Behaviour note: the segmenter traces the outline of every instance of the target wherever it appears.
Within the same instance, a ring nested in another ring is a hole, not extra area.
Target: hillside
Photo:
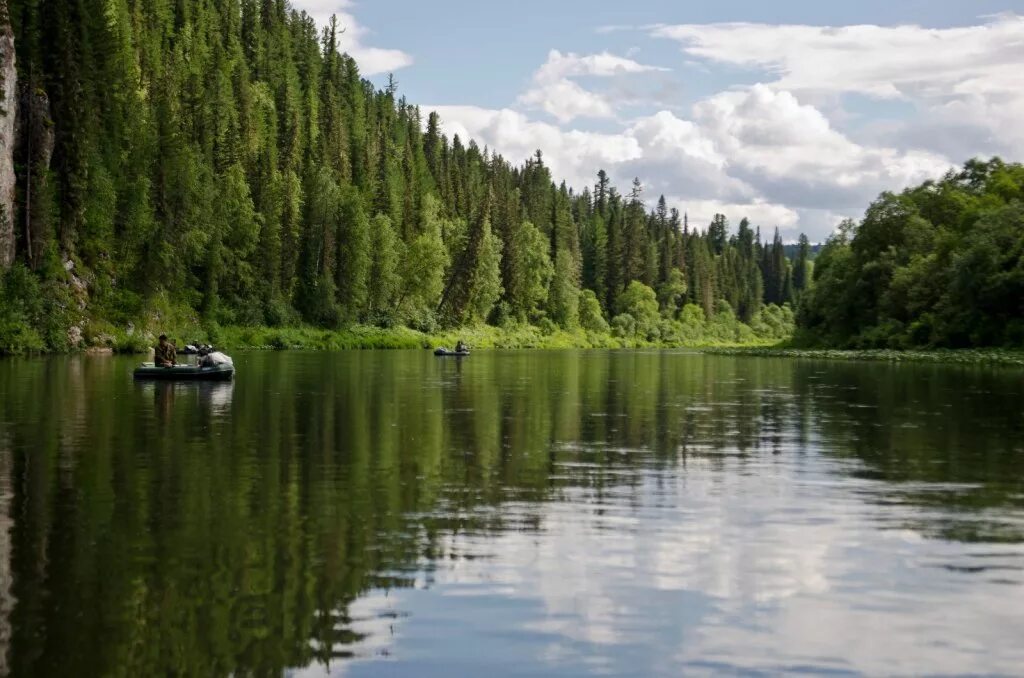
[[[662,199],[644,195],[639,180],[622,193],[595,167],[595,186],[570,188],[549,173],[541,151],[523,162],[494,154],[470,140],[444,136],[439,118],[405,100],[393,85],[380,90],[360,76],[357,62],[337,50],[338,24],[319,30],[311,18],[281,1],[239,0],[181,3],[164,0],[83,0],[74,3],[9,0],[7,21],[0,179],[9,178],[0,230],[0,266],[6,271],[0,309],[0,353],[29,349],[64,350],[91,343],[144,342],[163,328],[196,332],[219,326],[404,326],[425,331],[484,323],[582,330],[647,341],[698,341],[716,321],[729,341],[785,335],[787,319],[776,307],[794,300],[806,283],[806,263],[790,264],[780,238],[763,239],[744,219],[731,237],[724,215],[695,229]]]

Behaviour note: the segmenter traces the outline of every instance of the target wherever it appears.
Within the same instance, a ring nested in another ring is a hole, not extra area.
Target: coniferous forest
[[[393,80],[382,90],[361,77],[355,60],[337,50],[338,23],[321,29],[283,0],[80,0],[7,0],[16,64],[16,87],[3,93],[6,116],[17,110],[13,158],[16,190],[1,233],[6,273],[0,323],[0,351],[26,347],[59,350],[142,324],[152,330],[195,322],[207,326],[405,326],[429,332],[487,322],[498,327],[523,324],[646,341],[739,341],[786,336],[792,327],[791,303],[807,279],[806,264],[791,265],[778,235],[766,240],[744,220],[732,236],[724,215],[698,229],[661,199],[644,195],[639,179],[623,193],[595,168],[595,185],[575,191],[551,175],[541,151],[521,164],[442,131],[440,119],[402,99]]]
[[[334,21],[322,29],[283,0],[6,0],[1,47],[4,70],[1,130],[11,157],[0,171],[0,212],[0,352],[67,349],[135,334],[128,347],[141,347],[159,330],[208,331],[223,327],[406,327],[428,333],[467,326],[524,327],[639,343],[689,344],[778,340],[790,336],[798,306],[807,338],[818,343],[869,345],[946,345],[1020,343],[1012,297],[1020,288],[1020,167],[998,164],[969,165],[964,174],[879,200],[858,230],[849,224],[823,249],[817,269],[804,236],[791,260],[777,229],[770,235],[742,219],[733,228],[722,214],[708,224],[694,224],[659,197],[645,195],[639,179],[622,191],[597,167],[593,186],[571,188],[550,173],[541,150],[527,160],[505,158],[471,140],[445,136],[439,117],[404,100],[393,79],[381,90],[362,77],[354,60],[336,49],[341,26]],[[993,289],[971,288],[974,274],[1009,275]],[[917,285],[936,276],[950,284],[921,291]],[[1001,248],[1004,238],[1015,239],[1017,250]],[[958,305],[980,299],[968,312]]]

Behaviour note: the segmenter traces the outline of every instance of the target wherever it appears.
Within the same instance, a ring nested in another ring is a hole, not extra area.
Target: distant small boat
[[[134,379],[157,380],[194,380],[217,381],[228,381],[232,379],[234,374],[234,366],[227,364],[221,364],[209,366],[187,365],[177,365],[170,367],[157,366],[153,363],[143,363],[133,371]]]
[[[469,350],[457,351],[442,347],[437,349],[433,352],[435,356],[444,357],[465,357],[470,355]]]

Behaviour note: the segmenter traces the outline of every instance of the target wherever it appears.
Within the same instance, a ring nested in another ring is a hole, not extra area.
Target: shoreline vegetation
[[[337,329],[328,329],[307,325],[280,327],[205,324],[178,319],[160,323],[153,320],[140,329],[131,324],[124,328],[102,321],[87,325],[80,346],[56,352],[29,329],[15,335],[0,336],[0,355],[32,355],[74,352],[141,354],[151,350],[159,333],[166,333],[179,349],[192,342],[208,343],[227,351],[240,349],[279,350],[404,349],[450,347],[462,340],[475,349],[643,348],[756,347],[775,346],[793,332],[793,312],[787,307],[766,306],[749,325],[741,322],[724,303],[718,313],[707,319],[696,305],[685,309],[682,321],[657,315],[657,306],[649,307],[648,314],[622,315],[614,326],[562,328],[552,323],[539,324],[509,323],[499,327],[482,323],[456,328],[439,328],[429,331],[400,326],[384,327],[360,324]]]
[[[1024,367],[1024,349],[937,349],[929,350],[797,348],[789,344],[788,339],[752,337],[746,333],[743,340],[720,335],[711,337],[705,328],[688,336],[670,336],[668,340],[618,336],[611,333],[583,330],[546,329],[530,325],[493,326],[483,325],[431,332],[425,332],[405,327],[384,328],[364,325],[335,330],[304,326],[279,328],[234,326],[191,329],[167,332],[180,348],[192,341],[210,342],[224,350],[287,350],[310,351],[431,349],[443,346],[453,346],[461,339],[475,349],[690,349],[711,355],[738,357],[841,361],[978,365]],[[76,353],[145,354],[153,348],[141,333],[133,336],[120,332],[100,337]],[[5,355],[45,355],[53,352],[27,350]]]
[[[220,344],[229,350],[242,349],[285,350],[406,349],[452,347],[461,339],[473,349],[579,349],[602,348],[619,349],[642,348],[767,347],[776,345],[777,339],[750,339],[742,344],[735,340],[702,338],[651,341],[636,337],[622,337],[580,329],[569,331],[558,329],[548,333],[538,327],[526,325],[501,328],[481,325],[472,327],[428,333],[404,327],[388,328],[357,326],[341,330],[325,330],[307,327],[292,328],[236,327],[223,328],[219,333]]]
[[[885,349],[802,349],[776,345],[756,347],[702,347],[703,352],[714,355],[745,357],[840,361],[866,361],[900,363],[922,363],[1011,366],[1024,367],[1024,350],[992,349],[968,349],[903,350]]]
[[[540,148],[529,158],[510,158],[469,138],[447,133],[438,113],[420,109],[401,95],[392,77],[384,88],[362,77],[355,59],[339,52],[339,25],[334,17],[321,32],[311,17],[283,2],[214,2],[142,4],[135,13],[108,8],[85,22],[81,3],[18,1],[0,15],[0,33],[13,41],[15,56],[0,64],[10,106],[1,107],[0,198],[0,355],[103,350],[142,352],[164,332],[181,342],[203,340],[223,347],[364,348],[452,344],[459,336],[477,347],[785,345],[883,351],[1024,346],[1024,166],[997,158],[968,160],[963,168],[897,193],[883,192],[859,221],[845,220],[819,250],[803,235],[787,246],[778,227],[720,214],[695,219],[635,177],[613,176],[595,166],[592,184],[572,187],[553,173]],[[11,125],[10,109],[26,113],[27,122]]]
[[[670,345],[774,343],[792,334],[795,312],[813,267],[808,239],[787,250],[778,228],[710,214],[694,219],[638,177],[614,176],[594,165],[592,182],[571,186],[554,174],[541,148],[528,157],[511,157],[450,132],[437,112],[421,109],[401,95],[393,77],[385,85],[365,79],[352,56],[340,52],[342,27],[333,17],[323,28],[288,3],[215,0],[205,3],[142,3],[131,11],[103,6],[95,21],[82,19],[96,2],[12,2],[10,13],[0,12],[0,33],[12,38],[16,57],[6,61],[5,88],[28,118],[0,141],[0,175],[14,182],[0,198],[0,353],[66,352],[97,347],[131,353],[163,332],[180,340],[201,340],[206,328],[215,344],[331,346],[404,345],[465,334],[452,328],[491,327],[466,339],[480,345]],[[236,331],[238,327],[319,328]],[[390,328],[413,327],[420,335]]]

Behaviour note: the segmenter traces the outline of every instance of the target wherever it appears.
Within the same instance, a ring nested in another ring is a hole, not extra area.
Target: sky
[[[787,241],[805,232],[814,242],[825,239],[842,218],[859,218],[876,195],[938,177],[974,156],[1021,161],[1024,153],[1024,0],[861,0],[849,3],[797,0],[631,0],[519,0],[510,3],[463,0],[291,0],[322,23],[335,13],[345,30],[341,46],[356,59],[364,76],[381,85],[392,72],[407,100],[440,114],[445,132],[493,149],[518,164],[539,148],[556,178],[579,190],[594,183],[597,169],[604,169],[624,193],[638,176],[650,205],[662,194],[702,229],[718,211],[735,224],[744,216],[764,229],[778,227]]]

